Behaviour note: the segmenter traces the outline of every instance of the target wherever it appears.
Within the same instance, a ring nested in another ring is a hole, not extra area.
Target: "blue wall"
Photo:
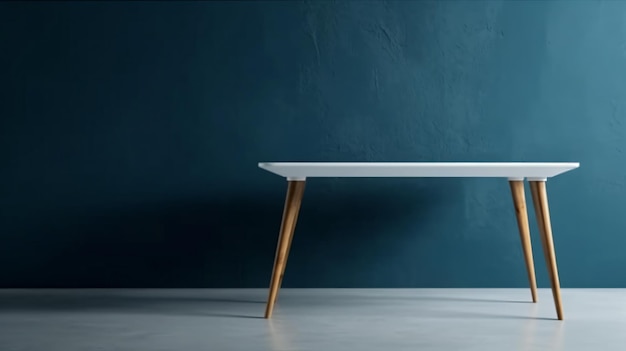
[[[581,168],[548,182],[557,255],[563,287],[626,287],[626,202],[626,31],[624,2],[471,1],[465,2],[294,2],[254,2],[0,3],[0,286],[7,287],[265,287],[269,281],[285,188],[284,180],[256,168],[259,161],[581,161]],[[505,181],[445,179],[316,179],[309,181],[284,283],[285,287],[526,287],[527,282],[508,186]],[[548,284],[534,219],[530,214],[539,286]]]

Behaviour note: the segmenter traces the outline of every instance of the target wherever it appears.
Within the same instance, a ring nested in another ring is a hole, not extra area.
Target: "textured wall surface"
[[[257,168],[258,161],[581,161],[582,168],[548,182],[557,255],[563,287],[626,287],[626,202],[626,1],[596,1],[292,2],[254,2],[0,3],[0,287],[143,286],[178,287],[257,287],[268,286],[284,196],[285,181]],[[284,287],[522,287],[528,285],[507,182],[473,179],[313,179],[307,186]],[[549,284],[534,219],[530,214],[539,286]]]

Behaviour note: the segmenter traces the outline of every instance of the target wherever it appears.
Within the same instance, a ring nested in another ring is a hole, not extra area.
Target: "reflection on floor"
[[[531,303],[529,289],[282,289],[272,320],[262,319],[267,291],[259,289],[225,290],[176,290],[0,290],[0,350],[72,351],[77,350],[218,350],[460,350],[626,350],[626,289],[562,289],[565,321],[557,322],[550,289],[540,289],[539,303]]]

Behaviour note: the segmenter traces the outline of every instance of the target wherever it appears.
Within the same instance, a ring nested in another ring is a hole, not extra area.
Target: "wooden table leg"
[[[279,279],[278,288],[276,292],[275,299],[274,303],[276,303],[280,292],[280,289],[282,285],[283,278],[285,274],[286,266],[287,262],[290,252],[295,230],[295,225],[297,222],[299,211],[296,211],[295,217],[294,220],[294,224],[289,234],[287,245],[287,248],[285,256],[285,260],[280,273]],[[302,197],[302,194],[299,196]]]
[[[271,317],[278,293],[284,274],[288,256],[289,250],[294,232],[303,195],[305,184],[305,180],[298,180],[296,181],[288,181],[288,185],[281,226],[276,252],[268,299],[265,314],[265,318]]]
[[[532,301],[537,303],[537,289],[534,264],[528,219],[523,180],[510,180],[509,182],[513,199],[521,242],[524,256],[529,283],[531,291]]]
[[[545,181],[530,181],[530,184],[537,221],[540,232],[544,254],[551,284],[554,301],[558,319],[563,321],[563,315],[558,271],[552,233]]]

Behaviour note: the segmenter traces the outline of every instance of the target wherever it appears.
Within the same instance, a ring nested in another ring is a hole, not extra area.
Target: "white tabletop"
[[[268,171],[292,180],[302,180],[308,177],[496,177],[514,179],[544,180],[579,167],[579,163],[529,162],[260,162],[259,167]]]

